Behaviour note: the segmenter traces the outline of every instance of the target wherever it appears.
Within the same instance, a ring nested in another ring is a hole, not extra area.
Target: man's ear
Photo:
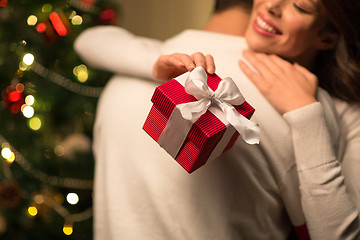
[[[335,32],[326,31],[319,33],[319,39],[317,45],[318,49],[321,50],[329,50],[335,47],[339,39],[339,34]]]

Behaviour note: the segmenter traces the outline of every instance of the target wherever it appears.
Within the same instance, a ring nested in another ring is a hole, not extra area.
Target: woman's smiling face
[[[250,23],[245,33],[245,37],[250,48],[255,51],[278,55],[291,61],[305,62],[312,58],[320,47],[321,39],[319,32],[324,23],[325,19],[324,15],[321,10],[320,4],[318,0],[254,0]]]

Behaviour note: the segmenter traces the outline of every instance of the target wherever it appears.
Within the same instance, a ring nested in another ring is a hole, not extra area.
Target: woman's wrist
[[[298,171],[309,169],[326,163],[335,159],[335,155],[332,149],[329,132],[321,103],[316,101],[315,103],[307,105],[303,107],[284,114],[283,116],[286,121],[290,125],[296,158]]]

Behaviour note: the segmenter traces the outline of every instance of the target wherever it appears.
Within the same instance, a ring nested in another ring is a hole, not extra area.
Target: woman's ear
[[[339,38],[339,34],[335,32],[326,31],[321,33],[320,32],[319,40],[317,44],[317,46],[319,50],[329,50],[333,48],[337,45]]]

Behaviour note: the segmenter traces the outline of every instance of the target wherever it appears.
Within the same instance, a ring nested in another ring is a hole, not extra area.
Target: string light
[[[29,128],[35,131],[39,130],[41,128],[42,124],[42,122],[40,118],[35,116],[36,117],[34,117],[30,119],[29,118],[28,124]]]
[[[82,17],[78,15],[74,15],[76,16],[72,17],[71,22],[73,25],[81,25],[83,21]]]
[[[27,24],[30,26],[32,26],[36,25],[36,24],[38,20],[38,18],[34,15],[30,15],[27,20]]]
[[[77,204],[79,202],[79,198],[77,194],[75,193],[68,193],[66,198],[67,202],[73,205]]]
[[[4,138],[0,134],[0,142],[3,146],[1,154],[8,162],[12,162],[17,158],[16,163],[26,171],[46,184],[57,186],[72,188],[88,189],[92,189],[92,181],[88,180],[69,178],[62,178],[48,175],[35,167],[20,154],[15,149],[11,151],[12,147],[8,144],[3,142]],[[79,84],[71,84],[72,81],[56,73],[46,70],[46,74],[50,77],[50,80],[67,89],[74,92],[85,96],[98,97],[103,88],[98,87],[90,87],[82,86]],[[25,93],[21,95],[21,100],[26,102],[25,103],[22,108],[22,112],[25,117],[28,118],[28,126],[33,130],[38,130],[42,127],[42,122],[40,117],[34,115],[35,112],[33,106],[35,102],[34,96],[29,95],[24,98]],[[86,220],[92,216],[92,209],[90,208],[78,214],[70,214],[69,212],[63,211],[66,214],[59,214],[66,219],[72,219],[69,224],[67,220],[65,225],[64,223],[63,230],[64,234],[69,235],[73,234],[73,226],[74,222]],[[17,72],[17,77],[22,77],[22,75],[35,62],[35,58],[33,54],[27,52],[23,57],[19,64],[19,68]],[[39,213],[38,205],[46,202],[40,193],[39,195],[35,196],[36,201],[24,211],[30,216],[33,217],[37,216]],[[38,24],[39,19],[34,15],[29,15],[26,21],[27,25],[32,26],[36,26],[36,30],[43,33],[47,27],[43,24]],[[88,80],[88,71],[85,65],[85,69],[80,69],[76,77],[82,84]],[[79,200],[79,196],[75,193],[69,193],[67,201],[71,204],[77,204]],[[71,19],[71,23],[74,25],[81,25],[83,22],[83,18],[79,15],[75,14]],[[43,4],[41,11],[45,13],[51,13],[53,6],[50,4]],[[53,14],[50,18],[51,22],[56,25],[59,25],[57,16]],[[90,5],[85,10],[96,12],[100,12],[100,9]],[[59,35],[67,34],[61,29],[56,28]],[[49,202],[48,206],[53,209],[54,200]],[[86,1],[81,1],[83,7],[85,2],[92,2],[92,0],[88,0]],[[17,92],[22,93],[24,90],[20,90],[16,87]],[[71,2],[80,2],[79,0],[68,0]],[[8,167],[9,171],[12,169]]]
[[[9,159],[11,156],[12,150],[11,152],[10,148],[6,147],[2,149],[1,154],[4,159]]]
[[[34,115],[34,108],[25,104],[24,104],[21,110],[22,110],[23,115],[27,118],[32,118]]]
[[[73,226],[70,224],[65,224],[63,227],[63,231],[65,235],[71,235],[73,232]]]
[[[65,150],[64,146],[60,145],[57,145],[56,147],[55,145],[54,152],[57,156],[64,156],[65,152]]]
[[[36,30],[40,33],[41,33],[45,32],[46,28],[46,25],[43,23],[39,23],[38,25],[37,23]]]
[[[10,164],[14,162],[15,160],[15,155],[12,151],[10,157],[5,160]]]
[[[78,78],[79,82],[82,82],[83,83],[87,81],[88,77],[88,71],[87,67],[83,64],[82,64],[78,66],[73,69],[73,74]]]
[[[38,211],[36,207],[34,206],[29,206],[27,210],[28,214],[32,217],[36,216],[38,213]]]
[[[10,165],[13,161],[14,163],[15,158],[15,154],[12,152],[8,143],[4,142],[2,145],[1,157],[2,156]]]
[[[48,3],[46,5],[45,3],[42,7],[42,12],[47,13],[45,12],[50,12],[52,9],[52,5]]]
[[[35,103],[35,99],[34,96],[30,95],[28,95],[27,97],[26,95],[25,102],[26,104],[30,106],[34,104]]]
[[[17,150],[10,146],[6,140],[0,134],[0,144],[2,144],[2,147],[5,148],[13,149],[12,153],[13,152],[16,158],[16,163],[18,164],[26,171],[31,175],[36,178],[40,181],[48,184],[54,186],[58,186],[67,188],[78,189],[92,189],[93,187],[93,181],[91,180],[78,179],[70,178],[62,178],[54,176],[50,176],[47,174],[33,167],[31,163],[24,158]],[[89,209],[90,213],[85,214],[87,216],[92,212]]]
[[[9,157],[16,156],[18,160],[16,162],[26,171],[41,181],[50,185],[64,187],[68,188],[85,189],[92,189],[93,184],[93,180],[88,180],[65,178],[61,178],[53,176],[50,176],[33,167],[20,153],[15,150],[11,151],[11,147],[9,143],[0,135],[0,144],[2,148],[1,154],[4,158]],[[63,230],[64,234],[69,235],[73,234],[73,223],[77,222],[81,222],[86,220],[92,217],[93,211],[91,207],[79,213],[71,214],[66,208],[61,205],[63,202],[63,197],[60,193],[50,198],[48,196],[40,194],[36,194],[34,197],[34,201],[37,205],[44,204],[51,208],[61,216],[65,219],[65,225],[63,226]],[[38,208],[34,205],[30,205],[26,211],[29,217],[35,217],[38,213]],[[74,199],[78,198],[77,194],[72,193],[68,196],[73,196],[69,199],[75,198]],[[9,177],[12,175],[6,174],[6,169],[11,170],[7,168],[3,168],[4,173]]]
[[[22,60],[19,64],[19,70],[23,71],[22,72],[27,70],[28,66],[29,65],[26,65]]]
[[[33,64],[35,58],[34,58],[33,54],[29,53],[25,54],[23,57],[23,61],[22,61],[25,65],[29,66]]]
[[[12,92],[8,94],[8,97],[9,101],[14,102],[16,102],[20,100],[21,98],[21,93],[17,91],[12,91]]]
[[[40,204],[39,205],[44,203],[44,201],[45,201],[43,196],[40,194],[36,194],[34,197],[34,202],[35,200],[36,204]]]
[[[21,83],[16,84],[16,88],[15,86],[16,91],[21,93],[22,92],[24,91],[24,85]]]
[[[90,97],[94,97],[98,98],[100,95],[103,89],[102,87],[94,87],[84,86],[80,84],[76,83],[65,77],[59,74],[48,69],[39,63],[35,61],[33,65],[31,70],[33,71],[40,76],[46,79],[48,79],[58,85],[74,93],[84,96]]]

